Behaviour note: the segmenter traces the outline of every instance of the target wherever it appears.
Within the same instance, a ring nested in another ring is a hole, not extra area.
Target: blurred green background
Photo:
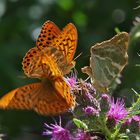
[[[103,0],[0,0],[0,92],[1,96],[13,89],[26,84],[30,83],[35,80],[25,78],[22,68],[21,62],[26,52],[31,48],[35,46],[35,42],[40,30],[43,23],[47,20],[51,20],[57,24],[61,29],[68,23],[70,22],[74,23],[77,28],[78,32],[78,46],[77,51],[75,56],[82,52],[83,52],[81,56],[77,60],[76,68],[78,71],[78,77],[85,77],[85,75],[81,73],[80,69],[84,66],[89,64],[89,59],[90,55],[89,50],[91,46],[98,42],[102,42],[104,40],[109,39],[116,34],[115,27],[117,27],[122,31],[131,32],[130,46],[129,51],[129,63],[122,73],[122,84],[118,86],[118,87],[114,93],[115,97],[120,95],[126,99],[128,99],[128,105],[133,99],[134,92],[130,89],[133,88],[140,93],[140,66],[136,66],[136,64],[140,64],[140,56],[136,53],[140,53],[140,23],[137,23],[134,27],[134,20],[136,23],[136,19],[140,14],[140,8],[136,9],[135,8],[140,5],[139,1],[133,0],[107,0],[109,1]],[[0,110],[0,133],[3,133],[7,135],[4,139],[17,140],[26,140],[24,139],[36,140],[47,139],[41,135],[43,128],[43,123],[49,121],[48,117],[43,117],[31,111],[6,111]]]

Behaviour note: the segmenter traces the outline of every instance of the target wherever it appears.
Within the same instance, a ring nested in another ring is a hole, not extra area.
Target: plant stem
[[[107,140],[115,140],[113,139],[112,139],[110,130],[108,128],[106,124],[106,119],[102,119],[104,118],[100,119],[98,123],[99,123],[100,129],[101,131],[105,136]]]

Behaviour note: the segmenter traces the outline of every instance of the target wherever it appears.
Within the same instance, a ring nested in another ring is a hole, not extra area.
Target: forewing
[[[55,38],[53,42],[50,45],[56,48],[61,51],[62,51],[63,54],[67,60],[68,64],[69,62],[70,64],[73,59],[77,46],[77,30],[75,26],[71,23],[69,23],[57,37],[58,38]]]
[[[49,47],[45,48],[41,51],[40,51],[35,47],[31,49],[30,49],[25,56],[22,63],[23,64],[23,68],[24,72],[28,77],[37,78],[50,78],[55,76],[59,76],[63,75],[62,71],[61,70],[63,67],[67,65],[66,58],[65,60],[64,56],[61,51],[60,51],[53,47]]]
[[[28,51],[23,59],[22,64],[23,67],[22,67],[24,71],[25,74],[29,77],[34,77],[32,75],[32,71],[36,69],[36,67],[39,67],[41,59],[41,54],[39,50],[37,50],[39,49],[35,47],[33,48],[32,48]],[[39,73],[37,77],[40,77]]]
[[[36,43],[37,48],[39,48],[41,50],[46,47],[50,46],[51,42],[61,33],[61,30],[55,25],[56,24],[51,21],[46,21],[43,25],[39,36]]]
[[[92,77],[94,81],[94,84],[97,89],[102,92],[103,90],[104,89],[109,88],[113,81],[123,69],[127,63],[128,61],[127,51],[128,45],[128,33],[124,32],[121,33],[115,36],[110,40],[105,41],[101,43],[98,43],[91,48],[91,56],[90,63],[92,71]]]

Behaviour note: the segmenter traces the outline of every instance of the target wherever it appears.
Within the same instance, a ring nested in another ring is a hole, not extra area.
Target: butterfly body
[[[103,42],[102,43],[98,43],[91,47],[91,50],[90,67],[86,67],[82,69],[83,72],[88,74],[92,79],[94,87],[100,92],[102,93],[106,92],[110,89],[111,85],[114,81],[117,76],[118,76],[125,66],[127,64],[128,60],[127,50],[128,46],[128,34],[125,32],[123,32],[115,36],[111,39]]]
[[[24,72],[29,78],[36,78],[41,79],[42,82],[29,84],[22,87],[16,89],[8,93],[0,99],[0,108],[5,109],[22,109],[33,110],[40,114],[45,115],[56,115],[65,112],[71,108],[75,107],[75,97],[70,92],[70,87],[64,79],[64,75],[69,73],[72,68],[74,67],[74,63],[73,59],[77,44],[77,31],[74,25],[70,23],[61,31],[52,21],[48,21],[44,23],[41,32],[36,43],[36,47],[30,49],[25,56],[22,63]]]

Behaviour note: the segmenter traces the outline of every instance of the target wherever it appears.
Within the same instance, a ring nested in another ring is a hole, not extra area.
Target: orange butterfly
[[[5,109],[24,109],[33,110],[43,115],[54,115],[65,112],[70,108],[73,108],[75,105],[75,98],[70,92],[70,88],[66,81],[64,80],[63,76],[69,73],[72,68],[74,67],[75,63],[73,60],[77,45],[77,31],[75,26],[71,22],[61,31],[52,21],[48,21],[44,23],[41,32],[36,43],[36,47],[30,49],[25,56],[22,63],[24,72],[28,77],[41,79],[41,83],[35,83],[23,86],[14,90],[10,92],[0,99],[0,108]]]

